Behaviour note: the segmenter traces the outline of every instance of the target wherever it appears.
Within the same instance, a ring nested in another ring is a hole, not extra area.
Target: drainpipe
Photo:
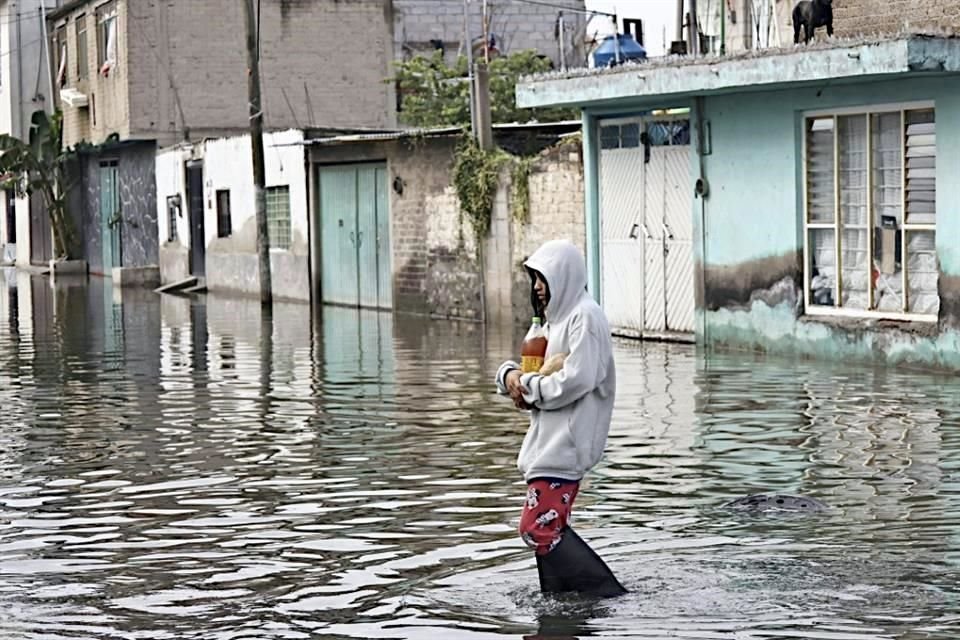
[[[695,277],[695,304],[699,313],[697,313],[699,325],[696,332],[700,343],[704,346],[708,344],[706,314],[706,267],[707,263],[706,248],[706,222],[705,218],[706,200],[709,190],[706,174],[705,157],[707,149],[704,100],[703,96],[696,96],[694,100],[693,114],[696,127],[696,138],[695,152],[697,156],[697,178],[695,188],[695,198],[700,198],[700,203],[698,219],[699,229],[700,268]]]
[[[586,252],[588,279],[588,290],[597,302],[601,303],[602,293],[600,286],[600,253],[601,249],[600,234],[599,189],[598,168],[597,119],[585,110],[582,114],[582,144],[585,202]]]

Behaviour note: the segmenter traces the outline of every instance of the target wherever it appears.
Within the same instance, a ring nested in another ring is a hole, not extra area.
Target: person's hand
[[[523,410],[531,409],[523,398],[523,395],[528,392],[521,382],[522,373],[518,370],[513,370],[508,373],[505,379],[507,390],[516,407]]]

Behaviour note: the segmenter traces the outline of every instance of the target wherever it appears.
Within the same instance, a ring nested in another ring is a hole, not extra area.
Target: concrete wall
[[[960,23],[960,0],[911,0],[907,1],[885,0],[833,0],[835,30],[838,36],[854,36],[863,34],[894,33],[907,29],[919,30],[932,28],[955,29]]]
[[[462,0],[394,0],[395,59],[405,59],[417,54],[432,52],[431,40],[443,41],[447,55],[452,61],[459,52],[463,53],[464,19]],[[583,0],[559,0],[550,4],[558,6],[546,6],[512,2],[489,2],[490,30],[502,41],[501,52],[507,53],[528,49],[534,49],[547,56],[559,67],[559,45],[555,29],[560,5],[581,11],[585,8]],[[586,24],[584,14],[565,12],[565,46],[567,65],[573,67],[585,66],[583,40]],[[471,35],[478,44],[482,42],[482,4],[475,1],[469,8]]]
[[[701,216],[699,199],[692,214],[704,233],[695,243],[704,283],[698,312],[702,329],[700,339],[712,345],[728,345],[815,356],[842,357],[960,368],[960,249],[960,208],[949,187],[960,166],[960,147],[952,143],[960,134],[960,91],[941,79],[912,79],[847,86],[832,85],[807,89],[706,98],[705,115],[712,127],[712,153],[703,160],[712,191]],[[941,299],[940,324],[843,319],[820,319],[803,316],[803,271],[801,111],[865,106],[924,100],[935,100],[937,124],[937,248],[940,271],[939,287]]]
[[[168,283],[183,279],[190,273],[189,252],[191,231],[188,218],[184,163],[189,159],[202,159],[204,163],[204,225],[206,253],[206,283],[209,290],[229,292],[245,295],[259,295],[259,282],[254,193],[250,143],[248,135],[207,141],[189,148],[177,147],[161,151],[156,157],[156,202],[161,260],[161,282]],[[290,196],[292,243],[290,249],[271,249],[273,293],[276,298],[303,301],[310,300],[309,274],[307,178],[305,168],[302,132],[292,130],[264,135],[266,186],[290,186]],[[216,191],[220,190],[230,190],[232,235],[218,238]],[[177,195],[182,199],[181,215],[177,220],[177,239],[169,241],[167,198]]]
[[[73,63],[68,84],[91,97],[90,108],[65,107],[65,143],[71,145],[83,139],[99,144],[111,132],[126,138],[156,139],[162,147],[177,141],[244,130],[248,124],[244,14],[235,0],[184,0],[148,3],[119,1],[118,65],[106,78],[96,72],[95,1],[90,1],[54,23],[67,25],[70,60],[76,60],[75,19],[84,14],[88,23],[88,57],[91,67],[87,81],[78,81]],[[389,0],[292,0],[263,3],[261,18],[261,73],[266,127],[275,128],[318,126],[390,126],[394,121],[393,88],[383,81],[391,74],[393,17]],[[362,50],[343,38],[344,34],[363,34]]]

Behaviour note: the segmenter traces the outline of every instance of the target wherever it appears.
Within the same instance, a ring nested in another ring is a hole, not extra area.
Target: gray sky
[[[669,42],[675,37],[677,0],[585,0],[586,8],[615,13],[620,17],[639,18],[644,20],[645,46],[650,56],[662,56],[669,47]],[[594,19],[595,25],[603,19],[599,17]]]

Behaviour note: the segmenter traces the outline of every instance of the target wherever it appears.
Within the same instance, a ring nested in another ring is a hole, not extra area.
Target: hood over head
[[[542,274],[548,286],[550,297],[545,311],[547,320],[554,322],[560,321],[570,313],[585,293],[587,285],[587,278],[585,260],[579,249],[572,243],[566,240],[552,240],[542,245],[524,264],[533,278],[533,270]],[[538,308],[535,302],[534,309]]]

